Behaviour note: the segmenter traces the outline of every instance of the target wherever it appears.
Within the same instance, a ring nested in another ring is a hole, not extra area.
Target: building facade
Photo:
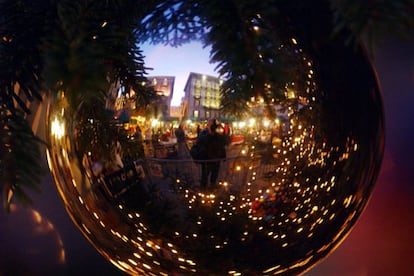
[[[175,76],[151,76],[146,79],[148,79],[148,85],[153,86],[155,91],[160,97],[159,102],[156,104],[157,108],[157,113],[164,118],[170,117],[170,110],[171,102],[174,90],[174,86]]]
[[[183,116],[190,119],[203,120],[214,117],[220,117],[220,108],[221,104],[220,89],[222,82],[219,78],[207,75],[191,72],[187,80],[184,90],[184,95],[182,103],[182,108]]]

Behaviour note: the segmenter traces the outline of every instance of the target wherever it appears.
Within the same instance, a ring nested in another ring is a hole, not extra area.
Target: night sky
[[[408,42],[390,40],[384,42],[375,55],[375,63],[383,94],[386,129],[386,142],[384,158],[377,183],[367,208],[345,241],[325,260],[305,275],[410,275],[414,270],[414,263],[412,259],[414,252],[414,142],[414,41]],[[10,216],[0,214],[0,275],[43,275],[52,273],[56,275],[124,275],[97,253],[72,223],[65,210],[50,176],[45,176],[42,194],[34,194],[34,205],[29,209],[20,209]],[[40,216],[33,216],[34,209]],[[65,256],[60,256],[64,249]],[[32,218],[42,217],[36,221]]]

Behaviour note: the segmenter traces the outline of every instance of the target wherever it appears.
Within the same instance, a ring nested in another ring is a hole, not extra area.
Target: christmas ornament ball
[[[174,119],[163,113],[163,101],[154,104],[151,112],[133,101],[135,92],[118,93],[120,87],[114,84],[103,102],[95,101],[74,107],[63,90],[50,102],[47,122],[49,150],[48,160],[56,185],[68,212],[74,223],[92,245],[109,261],[126,273],[142,275],[259,275],[292,274],[304,272],[322,260],[344,240],[367,205],[380,168],[384,144],[383,112],[380,92],[374,70],[363,48],[344,45],[343,38],[325,43],[320,37],[308,38],[292,35],[288,39],[272,46],[266,54],[272,53],[268,61],[286,57],[290,60],[289,69],[295,69],[295,78],[282,84],[278,97],[270,92],[275,86],[264,83],[263,89],[253,88],[248,97],[236,87],[228,102],[243,108],[224,109],[220,96],[220,78],[203,78],[202,74],[193,74],[186,91],[186,117]],[[215,118],[215,142],[208,145],[209,153],[200,160],[191,155],[190,149],[197,143],[211,117]],[[183,145],[177,133],[181,122],[185,127],[186,138]],[[223,141],[224,155],[214,156],[218,141]],[[268,75],[277,77],[280,72],[268,71]]]

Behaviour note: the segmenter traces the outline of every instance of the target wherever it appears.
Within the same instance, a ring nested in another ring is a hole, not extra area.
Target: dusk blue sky
[[[145,57],[145,62],[147,67],[153,68],[154,69],[148,72],[148,76],[175,76],[174,95],[173,93],[172,105],[176,106],[180,104],[180,100],[184,93],[183,91],[190,72],[192,72],[214,76],[218,76],[218,74],[214,71],[215,65],[209,62],[210,48],[203,48],[203,45],[199,42],[192,42],[179,47],[175,47],[160,45],[142,44],[141,48]]]

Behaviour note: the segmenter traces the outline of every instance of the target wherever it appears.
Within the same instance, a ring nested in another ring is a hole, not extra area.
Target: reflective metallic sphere
[[[384,145],[383,110],[376,78],[370,63],[361,49],[348,48],[339,43],[326,46],[317,53],[305,53],[296,40],[291,38],[291,55],[298,55],[301,82],[286,83],[284,97],[265,102],[259,93],[244,103],[247,112],[230,115],[221,109],[219,92],[220,80],[212,77],[203,78],[202,74],[191,74],[185,97],[187,112],[180,119],[166,116],[163,100],[154,103],[152,112],[145,112],[134,100],[134,92],[118,93],[123,88],[114,83],[104,102],[97,101],[74,107],[68,103],[67,96],[62,92],[50,103],[48,119],[49,164],[60,194],[73,221],[84,235],[102,255],[120,269],[131,274],[158,275],[245,275],[299,273],[307,270],[328,255],[347,235],[366,206],[379,171]],[[191,148],[205,138],[208,151],[200,158],[191,157]],[[213,131],[207,132],[210,117],[215,117]],[[161,84],[164,80],[158,80],[145,85]],[[185,136],[179,132],[181,123]]]

